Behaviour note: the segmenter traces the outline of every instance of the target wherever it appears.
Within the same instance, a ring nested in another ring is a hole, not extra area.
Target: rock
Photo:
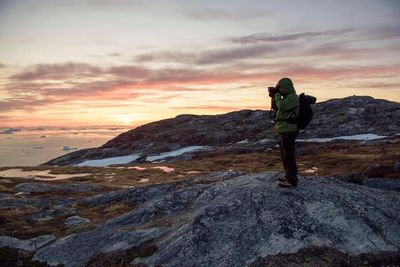
[[[400,195],[395,191],[383,190],[346,182],[334,178],[324,177],[300,177],[298,188],[286,189],[279,188],[276,180],[281,173],[260,173],[256,174],[228,172],[196,177],[192,179],[165,185],[155,185],[106,193],[84,199],[79,202],[94,205],[123,201],[138,203],[136,208],[122,215],[108,220],[94,229],[69,236],[59,240],[37,251],[33,259],[52,265],[63,264],[67,266],[84,266],[92,258],[99,254],[127,250],[152,240],[157,248],[151,256],[136,259],[131,263],[140,264],[170,266],[242,266],[250,264],[258,259],[282,253],[293,253],[312,247],[326,247],[352,255],[389,251],[397,251],[400,246],[400,224],[397,220],[400,216]]]
[[[169,191],[175,188],[175,184],[165,184],[161,185],[153,185],[145,187],[134,188],[130,189],[125,189],[108,192],[93,196],[89,197],[83,199],[76,202],[81,205],[94,205],[92,206],[102,205],[110,203],[123,201],[128,202],[133,202],[131,203],[137,202],[141,203],[147,201],[155,196],[164,194]]]
[[[400,262],[400,252],[365,253],[358,255],[349,255],[338,250],[326,247],[313,247],[302,249],[295,253],[280,254],[276,255],[271,255],[264,257],[258,257],[257,260],[249,265],[251,267],[276,267],[297,266],[308,267],[321,266],[328,267],[347,266],[351,267],[368,266],[398,266],[398,262]]]
[[[8,194],[2,194],[0,204],[0,209],[10,209],[22,207],[27,206],[32,206],[36,207],[40,205],[41,201],[36,199],[28,199],[15,197],[14,195]]]
[[[6,193],[0,193],[0,200],[10,198],[14,198],[14,195]]]
[[[80,225],[88,223],[92,222],[91,221],[91,220],[75,215],[77,216],[73,216],[66,219],[65,224],[68,226],[73,226]]]
[[[57,207],[53,207],[53,209],[46,209],[32,215],[31,218],[34,220],[39,221],[43,221],[52,219],[55,216],[62,215],[60,216],[74,215],[78,213],[79,212],[78,210],[74,208],[70,208],[65,206],[55,206]]]
[[[5,194],[1,196],[0,209],[10,209],[24,207],[32,207],[40,209],[45,209],[51,206],[65,206],[73,202],[73,200],[61,197],[57,197],[35,198],[31,198],[21,197],[9,194]]]
[[[133,162],[135,163],[142,163],[146,162],[147,156],[148,155],[144,154],[138,158]]]
[[[143,262],[151,266],[159,264],[165,266],[241,266],[253,261],[259,256],[274,255],[280,253],[291,253],[310,246],[327,246],[355,255],[366,252],[377,251],[397,251],[400,243],[400,224],[394,222],[400,214],[399,204],[400,196],[392,194],[386,196],[382,191],[335,180],[321,181],[309,178],[301,180],[301,186],[293,190],[278,188],[275,181],[276,176],[269,174],[247,175],[205,187],[188,209],[192,216],[172,234],[158,244],[158,250],[150,257],[143,259],[137,259],[133,263]]]
[[[51,183],[33,182],[29,182],[27,183],[23,183],[17,184],[14,188],[15,192],[35,193],[52,192],[61,191],[72,192],[76,192],[95,191],[101,189],[101,186],[93,184],[83,183],[65,183],[55,184]]]
[[[35,251],[40,248],[53,241],[56,239],[54,235],[43,235],[30,239],[26,240],[22,240],[15,238],[7,236],[0,236],[0,247],[7,247],[24,250],[27,251]]]
[[[158,237],[167,232],[167,228],[159,228],[133,231],[107,227],[103,227],[83,233],[70,235],[57,241],[51,245],[39,250],[34,256],[32,260],[37,260],[42,262],[46,262],[50,265],[57,265],[61,264],[66,267],[79,266],[83,266],[90,261],[91,258],[101,253],[110,253],[115,251],[124,250],[134,246],[138,246],[147,241]]]
[[[397,181],[393,179],[373,178],[368,178],[364,179],[362,184],[369,187],[374,188],[386,190],[396,191],[400,192],[400,183]]]

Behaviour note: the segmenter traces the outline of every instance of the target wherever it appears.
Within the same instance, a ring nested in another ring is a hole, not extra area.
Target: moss
[[[94,257],[86,266],[87,267],[113,266],[119,266],[123,267],[130,266],[136,266],[129,263],[137,258],[142,258],[150,256],[154,254],[157,250],[157,246],[155,245],[153,240],[148,241],[137,247],[133,247],[125,251],[120,251],[104,254],[100,254]]]
[[[34,267],[45,267],[49,266],[48,264],[37,261],[32,261],[32,258],[34,254],[34,252],[29,252],[16,249],[14,249],[7,247],[2,247],[4,248],[0,248],[0,266],[9,267],[13,266]],[[63,265],[57,265],[60,267]]]
[[[115,203],[109,203],[105,205],[92,206],[84,205],[79,206],[75,205],[74,207],[80,209],[80,216],[90,219],[94,223],[99,223],[118,216],[124,214],[133,210],[137,207],[137,203],[121,202],[117,202]]]

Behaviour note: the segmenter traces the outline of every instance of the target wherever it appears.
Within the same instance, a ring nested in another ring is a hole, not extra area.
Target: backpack
[[[299,111],[299,115],[297,119],[298,127],[300,129],[305,129],[311,121],[313,117],[313,111],[311,107],[311,104],[315,104],[316,102],[316,98],[312,96],[306,95],[302,92],[299,96],[299,104],[300,106]]]
[[[315,104],[316,102],[316,98],[312,96],[301,93],[299,96],[299,116],[292,117],[288,119],[285,120],[289,122],[289,123],[298,124],[298,129],[301,130],[305,129],[311,121],[313,117],[313,111],[311,107],[311,104]],[[275,124],[277,120],[276,119],[276,115],[273,110],[272,108],[269,113],[273,123]],[[293,111],[294,115],[295,115],[294,109]]]

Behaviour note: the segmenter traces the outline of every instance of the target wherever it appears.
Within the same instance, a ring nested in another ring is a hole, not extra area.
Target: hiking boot
[[[296,187],[297,185],[298,184],[293,184],[286,180],[287,181],[279,182],[279,186],[285,188]]]
[[[278,181],[282,182],[287,181],[286,177],[282,177],[278,178]]]

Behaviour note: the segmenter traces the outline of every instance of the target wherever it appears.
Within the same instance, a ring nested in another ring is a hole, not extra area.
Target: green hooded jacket
[[[286,119],[293,117],[297,117],[299,114],[299,98],[296,92],[292,82],[289,78],[282,78],[278,83],[276,87],[279,87],[279,92],[275,94],[274,99],[275,103],[275,107],[277,110],[275,129],[278,133],[294,132],[298,130],[297,124],[287,122]]]

